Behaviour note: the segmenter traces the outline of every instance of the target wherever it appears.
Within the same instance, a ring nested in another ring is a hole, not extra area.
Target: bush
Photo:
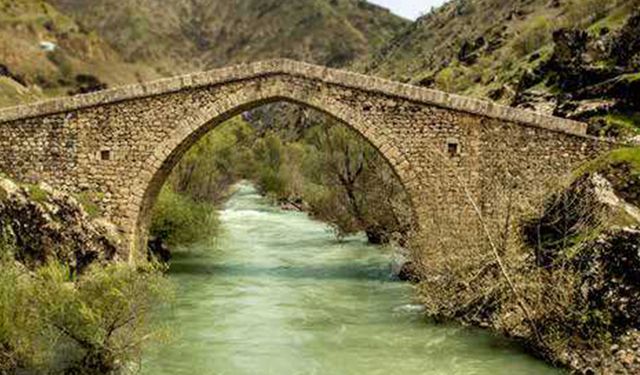
[[[552,27],[549,21],[544,17],[538,17],[533,20],[515,39],[512,47],[515,53],[520,57],[526,56],[538,50],[551,41],[552,37]]]
[[[408,233],[413,219],[406,192],[387,162],[373,146],[359,136],[343,126],[337,125],[329,128],[323,127],[312,128],[306,141],[311,148],[302,166],[305,176],[307,189],[305,197],[314,216],[332,225],[339,236],[343,236],[356,233],[360,231],[365,232],[372,243],[389,242],[394,234],[404,235]]]
[[[572,0],[565,5],[566,19],[567,27],[575,28],[578,27],[584,27],[596,22],[606,17],[613,2],[609,0]]]
[[[5,259],[0,266],[3,270],[0,274],[0,374],[12,374],[18,371],[34,374],[60,373],[65,374],[109,374],[122,373],[139,360],[141,351],[146,343],[159,337],[160,331],[150,323],[151,310],[160,303],[167,301],[172,294],[168,282],[156,266],[148,265],[138,268],[125,264],[95,265],[79,279],[74,279],[68,268],[52,262],[33,273],[28,272],[18,264]]]
[[[188,245],[208,240],[214,237],[218,229],[218,223],[216,209],[213,204],[206,202],[198,202],[186,194],[180,194],[175,192],[169,185],[165,185],[162,190],[154,208],[150,234],[170,246],[183,245]]]
[[[284,171],[288,168],[292,168],[287,162],[287,151],[281,139],[276,134],[270,134],[260,139],[256,142],[253,156],[257,164],[257,168],[255,177],[259,189],[263,194],[268,195],[276,199],[286,199],[288,195],[287,192],[288,182]]]
[[[0,374],[10,374],[19,368],[37,368],[41,366],[46,349],[39,340],[39,336],[44,330],[42,319],[38,319],[37,311],[29,307],[31,295],[33,291],[31,279],[11,261],[4,259],[0,264]]]
[[[235,118],[219,126],[219,127],[205,136],[186,153],[174,170],[169,179],[168,183],[175,192],[188,196],[194,200],[215,203],[219,203],[225,196],[231,184],[240,178],[246,178],[253,173],[253,158],[249,156],[251,152],[249,145],[254,131],[246,122],[239,118]]]
[[[97,265],[79,280],[71,280],[67,269],[58,265],[50,265],[40,270],[35,279],[37,306],[50,329],[61,334],[59,341],[55,346],[60,353],[56,353],[58,358],[64,358],[63,367],[70,369],[73,374],[110,374],[120,371],[139,360],[142,347],[159,332],[153,329],[150,320],[151,312],[156,304],[165,301],[170,294],[170,288],[159,269],[151,265],[138,268],[123,263],[104,266]]]

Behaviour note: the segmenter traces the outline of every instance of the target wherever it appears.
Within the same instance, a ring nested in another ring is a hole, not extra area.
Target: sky
[[[428,12],[432,6],[438,6],[443,4],[446,0],[368,0],[371,2],[385,7],[390,9],[395,13],[410,19],[414,20],[424,13]]]

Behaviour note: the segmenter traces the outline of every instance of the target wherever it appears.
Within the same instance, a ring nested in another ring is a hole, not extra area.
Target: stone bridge
[[[587,136],[584,124],[358,74],[287,60],[274,60],[227,68],[7,109],[0,111],[0,170],[20,181],[45,183],[67,192],[92,196],[103,211],[104,215],[118,225],[128,241],[124,256],[134,259],[147,234],[151,210],[165,179],[184,153],[205,134],[227,119],[267,103],[283,101],[311,107],[345,124],[368,140],[387,160],[406,189],[412,205],[418,230],[427,237],[438,239],[437,246],[451,250],[478,243],[483,236],[472,200],[491,225],[498,225],[504,217],[519,217],[506,211],[512,202],[534,202],[550,179],[565,175],[581,163],[610,148],[610,144]]]

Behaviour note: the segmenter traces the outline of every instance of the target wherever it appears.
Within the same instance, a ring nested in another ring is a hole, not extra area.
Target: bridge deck
[[[492,102],[456,95],[347,71],[334,69],[285,59],[275,59],[248,64],[242,64],[225,68],[114,88],[93,93],[48,100],[28,105],[8,108],[0,110],[0,123],[58,113],[71,112],[78,109],[102,105],[139,98],[161,95],[188,89],[209,86],[267,76],[282,75],[296,76],[369,92],[375,92],[390,96],[449,109],[517,123],[527,126],[533,126],[586,137],[587,125],[576,121],[545,115],[530,111],[499,105]]]

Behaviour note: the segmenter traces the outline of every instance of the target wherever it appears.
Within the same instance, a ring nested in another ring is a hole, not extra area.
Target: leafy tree
[[[177,193],[173,189],[170,185],[165,185],[162,190],[154,207],[152,224],[150,230],[151,236],[161,240],[169,246],[186,245],[204,241],[213,237],[217,232],[218,224],[215,206],[207,202],[197,202],[190,195]]]
[[[366,233],[370,241],[375,243],[388,242],[394,233],[400,235],[408,233],[411,222],[411,213],[404,190],[386,161],[375,148],[362,138],[343,126],[315,127],[307,139],[313,149],[304,168],[313,184],[325,187],[315,192],[321,192],[310,199],[313,212],[316,216],[332,224],[340,236],[362,231]]]

